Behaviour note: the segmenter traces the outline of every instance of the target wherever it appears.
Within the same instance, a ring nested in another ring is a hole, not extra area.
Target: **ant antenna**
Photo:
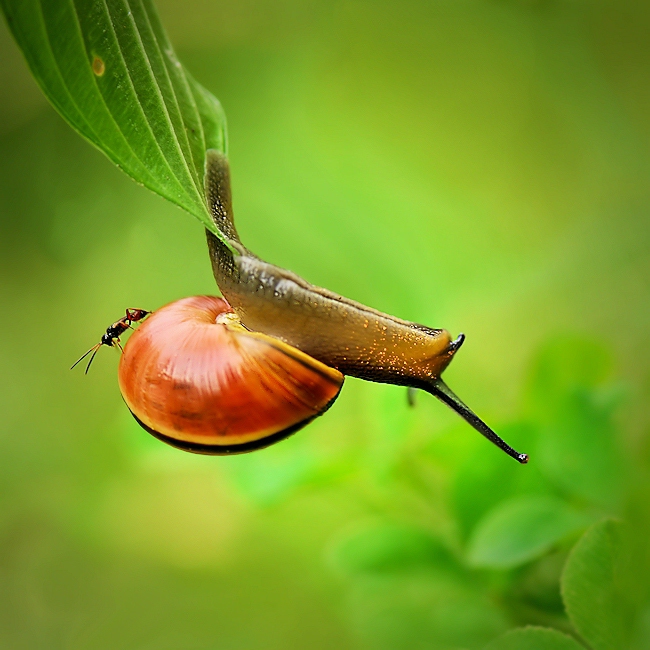
[[[88,374],[89,369],[94,359],[97,352],[101,346],[101,343],[96,346],[92,355],[89,361],[84,374]]]
[[[86,375],[94,358],[97,351],[101,345],[101,342],[92,347],[85,353],[71,366],[71,370],[83,360],[88,354],[93,353],[85,371]]]

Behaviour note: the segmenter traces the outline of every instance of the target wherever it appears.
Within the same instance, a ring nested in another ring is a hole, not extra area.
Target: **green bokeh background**
[[[180,58],[199,81],[220,98],[228,117],[235,211],[242,240],[257,254],[313,282],[392,314],[469,337],[445,378],[461,397],[516,446],[531,454],[531,465],[520,468],[426,394],[409,410],[403,389],[350,380],[329,414],[284,443],[249,456],[207,459],[175,451],[150,438],[130,420],[116,386],[117,355],[102,349],[88,377],[68,367],[128,307],[154,308],[185,295],[215,292],[202,229],[194,219],[130,181],[59,119],[38,90],[4,24],[0,26],[0,595],[0,646],[10,648],[208,650],[315,648],[468,650],[482,646],[509,628],[530,623],[571,631],[560,601],[558,579],[566,554],[586,524],[608,514],[628,520],[642,546],[649,530],[650,416],[650,10],[645,3],[513,0],[365,2],[158,0],[159,11]],[[547,548],[509,566],[480,565],[476,532],[501,505],[521,499],[559,499],[580,517]],[[650,608],[640,605],[631,630],[633,648],[650,648]]]

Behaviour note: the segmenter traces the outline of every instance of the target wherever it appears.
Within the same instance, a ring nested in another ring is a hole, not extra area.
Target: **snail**
[[[119,382],[123,397],[137,421],[149,432],[171,445],[199,453],[225,454],[249,451],[267,446],[291,434],[328,409],[338,395],[345,375],[425,390],[452,408],[479,432],[520,463],[528,463],[528,456],[514,450],[464,404],[440,377],[464,342],[464,334],[452,340],[449,332],[402,320],[312,285],[290,271],[262,261],[242,245],[233,220],[228,158],[217,150],[207,150],[204,183],[208,207],[221,238],[206,230],[208,246],[215,278],[224,299],[202,296],[180,300],[153,313],[130,337],[120,361]]]

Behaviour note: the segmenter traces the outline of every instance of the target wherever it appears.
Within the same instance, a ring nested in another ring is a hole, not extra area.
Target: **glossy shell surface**
[[[125,346],[119,368],[119,385],[124,399],[134,416],[148,431],[172,445],[200,453],[237,453],[263,447],[292,433],[326,410],[337,397],[344,379],[342,374],[281,341],[265,335],[248,331],[243,327],[226,301],[214,296],[195,296],[174,302],[156,311],[136,329]]]

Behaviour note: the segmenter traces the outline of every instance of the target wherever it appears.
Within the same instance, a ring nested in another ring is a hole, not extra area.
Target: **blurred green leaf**
[[[517,566],[540,556],[555,544],[587,523],[585,516],[577,512],[560,500],[549,496],[523,496],[506,501],[493,508],[478,524],[470,540],[468,548],[468,561],[476,567],[508,568]]]
[[[474,585],[426,570],[405,574],[377,574],[360,577],[352,583],[350,594],[349,608],[355,630],[375,650],[431,649],[442,650],[472,650],[481,648],[491,639],[505,631],[508,625],[506,617],[493,600]]]
[[[567,543],[562,543],[539,559],[526,565],[519,570],[511,572],[506,582],[508,591],[505,597],[509,603],[514,620],[525,623],[555,627],[566,628],[566,614],[560,591],[560,578],[571,546]]]
[[[604,383],[611,365],[609,355],[597,344],[578,338],[565,337],[554,340],[543,349],[534,370],[529,393],[529,400],[535,420],[539,423],[539,438],[536,459],[545,475],[567,494],[579,497],[609,510],[616,508],[620,500],[622,477],[622,464],[616,440],[616,430],[613,420],[613,412],[619,400],[620,390]]]
[[[620,650],[626,647],[631,630],[629,601],[626,592],[627,584],[621,572],[625,562],[625,555],[623,543],[623,524],[612,520],[606,520],[593,525],[576,544],[567,561],[562,577],[562,593],[567,612],[575,628],[594,650]]]
[[[135,180],[194,215],[208,228],[219,235],[209,214],[203,191],[205,152],[211,148],[226,151],[225,116],[218,101],[191,77],[177,59],[150,0],[121,0],[113,2],[94,0],[0,0],[7,22],[26,58],[33,75],[53,105],[75,130],[92,143]]]
[[[449,554],[436,539],[427,532],[413,526],[394,523],[374,523],[348,533],[335,544],[332,553],[334,563],[345,572],[350,574],[387,572],[411,569],[418,566],[450,563],[451,559]]]
[[[546,493],[549,487],[548,483],[540,473],[538,464],[533,462],[524,467],[515,463],[499,449],[484,445],[482,440],[477,438],[475,447],[472,452],[465,454],[465,459],[455,474],[452,487],[452,498],[462,535],[465,539],[477,523],[489,510],[508,497],[524,493]],[[532,448],[536,434],[535,428],[529,424],[521,422],[498,427],[499,434],[516,448]]]
[[[511,630],[501,637],[487,645],[484,650],[584,650],[584,647],[578,643],[572,638],[553,629],[529,626],[525,628]]]

